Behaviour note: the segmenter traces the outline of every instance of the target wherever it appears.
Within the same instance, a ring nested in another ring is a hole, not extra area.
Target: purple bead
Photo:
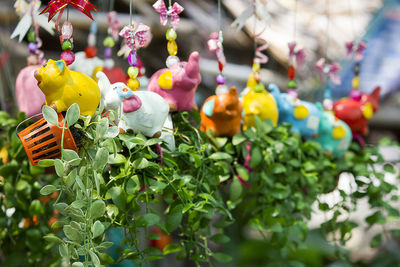
[[[35,53],[37,51],[38,47],[38,45],[36,43],[30,42],[28,45],[29,52],[31,53]]]
[[[220,85],[226,84],[225,83],[226,79],[225,79],[224,75],[220,74],[218,74],[216,78],[216,82]]]
[[[361,98],[361,92],[358,90],[352,89],[350,92],[350,98],[356,101],[359,101]]]
[[[129,53],[128,58],[128,63],[131,65],[129,66],[133,66],[136,67],[138,64],[138,62],[136,54],[133,50]]]
[[[111,58],[112,54],[112,48],[110,47],[105,47],[104,52],[104,57],[107,58]]]
[[[293,89],[289,89],[287,92],[288,94],[296,98],[298,97],[298,95],[297,91]]]

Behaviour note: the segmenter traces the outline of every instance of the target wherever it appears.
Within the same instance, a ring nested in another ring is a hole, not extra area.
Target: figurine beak
[[[371,103],[367,103],[363,106],[362,107],[362,113],[365,119],[366,118],[368,121],[373,115],[373,109]]]
[[[337,126],[339,127],[334,127],[333,131],[332,136],[334,139],[341,139],[345,137],[346,131],[344,127],[342,126]]]
[[[159,85],[161,89],[172,89],[173,85],[172,76],[172,74],[170,70],[163,73],[163,74],[159,76],[158,81],[158,85]]]
[[[309,112],[307,108],[303,105],[299,105],[301,106],[294,107],[294,115],[296,119],[302,120],[308,117],[309,116]]]

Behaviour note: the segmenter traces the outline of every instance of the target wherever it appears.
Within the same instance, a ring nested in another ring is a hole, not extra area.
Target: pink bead
[[[73,28],[71,23],[69,21],[65,21],[63,24],[61,31],[62,35],[65,38],[63,39],[67,39],[71,38],[73,32]]]
[[[65,61],[67,65],[69,65],[73,63],[75,59],[75,56],[73,52],[69,50],[65,50],[67,51],[63,51],[61,55],[60,59]]]

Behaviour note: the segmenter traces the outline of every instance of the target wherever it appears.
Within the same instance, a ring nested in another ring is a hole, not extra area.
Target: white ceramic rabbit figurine
[[[130,129],[137,133],[141,133],[149,137],[161,137],[161,130],[167,118],[169,111],[169,105],[166,100],[156,93],[147,91],[133,91],[127,87],[124,83],[117,83],[111,84],[106,75],[102,72],[98,72],[96,75],[104,104],[106,109],[121,113],[121,117],[118,126],[122,132],[126,131]]]

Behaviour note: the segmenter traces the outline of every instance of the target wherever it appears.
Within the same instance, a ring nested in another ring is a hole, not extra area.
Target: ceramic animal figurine
[[[200,130],[205,131],[212,130],[216,136],[222,136],[231,137],[237,133],[241,132],[240,126],[241,122],[242,106],[239,100],[238,93],[236,87],[231,87],[228,92],[222,93],[215,95],[209,97],[204,103],[200,113],[201,117],[201,125]]]
[[[242,97],[242,101],[244,112],[243,117],[245,130],[250,126],[256,126],[254,115],[256,115],[262,120],[271,119],[275,127],[278,121],[278,109],[277,104],[274,98],[264,87],[262,83],[258,83],[257,85],[251,87],[247,87],[248,92]]]
[[[321,113],[321,116],[318,131],[318,136],[315,140],[320,143],[322,147],[335,157],[341,157],[348,149],[351,143],[352,139],[352,133],[350,127],[346,123],[339,119],[334,115],[332,111],[325,111],[320,103],[316,103],[317,106]]]
[[[124,84],[122,83],[117,83],[111,84],[106,75],[102,72],[97,73],[98,84],[100,88],[102,97],[106,109],[118,112],[118,109],[121,113],[121,118],[118,124],[121,133],[130,130],[137,133],[139,132],[149,137],[160,137],[162,128],[165,122],[169,112],[169,105],[161,96],[153,92],[143,91],[133,91]]]
[[[281,93],[277,85],[273,84],[269,84],[269,90],[274,97],[277,103],[279,111],[279,123],[287,122],[286,123],[292,124],[291,131],[299,133],[305,138],[309,138],[316,137],[318,133],[318,129],[321,115],[319,110],[315,104],[305,101],[303,101],[289,94],[285,93]]]
[[[34,76],[35,71],[42,66],[36,65],[32,65],[24,68],[20,71],[16,79],[16,95],[18,106],[20,112],[25,112],[28,117],[41,113],[42,106],[45,101],[45,96],[38,86],[37,87],[37,82]]]
[[[354,134],[358,134],[365,135],[368,133],[368,121],[378,109],[379,105],[380,93],[380,87],[376,87],[371,94],[362,93],[359,100],[355,99],[348,98],[344,98],[335,102],[333,106],[333,110],[336,116],[348,124]]]
[[[92,75],[96,67],[101,66],[103,66],[104,62],[103,60],[96,56],[90,57],[88,57],[86,53],[84,51],[80,51],[80,52],[75,53],[75,60],[69,67],[70,70],[78,71],[83,73],[90,77],[92,77]]]
[[[147,89],[149,91],[155,92],[160,95],[169,103],[171,111],[188,111],[195,108],[195,103],[194,96],[197,88],[201,81],[201,77],[199,69],[199,52],[193,52],[190,56],[187,62],[180,62],[169,68],[162,69],[156,72],[150,79]]]
[[[46,99],[45,104],[50,106],[56,110],[59,113],[67,110],[72,104],[77,103],[80,109],[81,115],[87,116],[88,115],[93,116],[100,101],[100,92],[99,88],[93,79],[82,73],[75,71],[71,71],[63,60],[54,61],[50,59],[50,60],[35,72],[35,77],[38,82],[38,86],[44,94]]]

